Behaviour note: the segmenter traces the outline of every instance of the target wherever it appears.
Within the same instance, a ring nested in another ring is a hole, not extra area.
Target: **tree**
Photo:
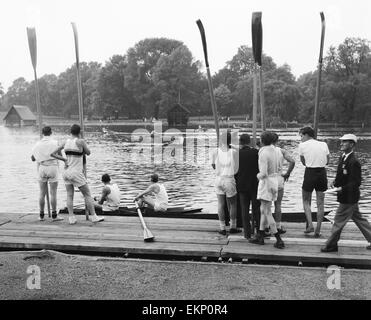
[[[203,88],[202,83],[202,77],[199,71],[200,63],[199,61],[195,61],[189,49],[184,45],[179,45],[171,54],[160,57],[156,65],[153,70],[153,82],[155,91],[153,95],[158,97],[156,103],[159,107],[159,111],[160,115],[164,116],[166,110],[173,106],[180,99],[181,103],[190,109],[197,110],[200,108],[200,103],[199,98],[202,93]]]
[[[368,112],[370,103],[371,77],[371,58],[370,41],[358,38],[346,38],[343,43],[336,48],[332,46],[328,54],[325,59],[325,79],[323,101],[323,108],[322,117],[329,120],[342,121],[356,120],[361,121],[369,121],[370,112]]]
[[[157,118],[159,114],[155,114],[156,104],[161,98],[156,90],[154,90],[153,75],[157,63],[161,57],[170,55],[174,50],[183,44],[182,42],[165,38],[148,38],[137,43],[134,47],[129,49],[127,53],[127,65],[125,69],[125,87],[132,92],[137,103],[141,105],[145,112],[146,116],[153,115]]]
[[[231,92],[226,85],[221,84],[215,89],[214,90],[215,99],[217,104],[220,115],[227,116],[229,117],[232,113],[231,106],[232,100],[232,96]]]
[[[76,75],[76,67],[77,66],[73,65],[64,72],[59,75],[57,84],[60,95],[60,100],[62,107],[62,114],[69,118],[73,115],[78,115],[79,112],[78,107],[77,78]],[[83,100],[84,111],[84,115],[90,113],[88,112],[90,105],[94,98],[92,95],[94,94],[96,81],[92,80],[97,77],[100,70],[100,64],[96,62],[80,62],[80,70],[82,86]]]
[[[6,103],[6,108],[10,108],[13,105],[25,105],[30,106],[33,111],[36,111],[34,95],[30,97],[29,87],[30,89],[30,84],[22,77],[20,77],[13,81],[12,85],[9,88],[7,92],[4,97],[5,105]]]

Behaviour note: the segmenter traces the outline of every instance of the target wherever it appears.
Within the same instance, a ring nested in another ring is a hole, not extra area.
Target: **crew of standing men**
[[[242,218],[243,235],[250,243],[263,245],[265,237],[271,233],[276,237],[274,247],[282,249],[286,246],[280,236],[286,232],[281,224],[282,217],[281,204],[284,192],[284,183],[288,180],[295,165],[293,157],[285,150],[277,146],[278,137],[276,133],[265,131],[261,133],[259,150],[250,146],[250,137],[247,133],[240,136],[239,147],[231,144],[231,133],[227,130],[222,130],[218,147],[212,157],[212,165],[216,172],[215,189],[218,201],[219,233],[227,236],[225,205],[230,213],[231,225],[228,233],[238,233],[242,232],[237,226],[237,199],[239,198]],[[326,166],[329,162],[329,150],[327,144],[315,139],[314,130],[310,127],[303,127],[299,132],[302,141],[299,145],[299,153],[300,159],[305,168],[304,178],[302,186],[302,200],[307,223],[303,234],[307,235],[313,232],[316,238],[321,237],[321,226],[324,216],[324,198],[326,192],[336,192],[339,204],[330,236],[321,252],[330,252],[337,251],[341,232],[351,217],[369,243],[371,243],[371,225],[359,212],[358,203],[360,195],[361,175],[361,165],[353,152],[357,141],[356,135],[348,134],[341,137],[340,149],[343,153],[339,161],[335,180],[331,185],[332,189],[328,190]],[[91,155],[85,140],[80,138],[80,126],[75,124],[71,128],[71,137],[61,144],[51,137],[52,131],[48,125],[42,129],[43,137],[33,148],[31,159],[37,162],[38,178],[40,191],[39,204],[41,221],[45,220],[45,197],[48,193],[48,182],[50,190],[53,221],[64,220],[57,215],[58,160],[65,162],[63,177],[67,193],[67,204],[69,224],[77,223],[73,209],[74,189],[78,188],[84,197],[87,209],[91,215],[90,219],[93,223],[104,221],[104,217],[98,217],[95,211],[96,207],[111,211],[119,210],[120,194],[118,186],[112,183],[109,174],[102,175],[104,186],[101,198],[93,200],[87,183],[84,162],[85,155]],[[144,191],[136,196],[135,200],[145,203],[156,211],[166,211],[168,206],[168,195],[163,185],[158,183],[158,175],[154,173],[151,177],[151,185]],[[316,191],[317,209],[317,222],[315,230],[312,222],[311,201],[313,189]],[[289,163],[287,171],[283,172],[284,159]],[[150,193],[155,194],[155,199],[148,197]],[[251,204],[252,220],[250,216],[250,203]],[[271,212],[274,203],[274,213]],[[371,244],[366,248],[371,249]]]
[[[277,133],[265,131],[260,136],[259,150],[254,148],[250,144],[250,136],[246,134],[241,134],[238,147],[231,144],[231,135],[229,131],[222,131],[218,148],[212,158],[212,165],[216,172],[215,186],[218,199],[218,212],[220,228],[219,233],[223,235],[227,235],[224,206],[226,200],[231,214],[231,227],[229,233],[236,233],[241,232],[236,226],[236,199],[239,198],[243,229],[243,235],[250,243],[264,245],[264,237],[270,236],[270,231],[276,237],[275,248],[283,249],[285,245],[281,237],[286,231],[281,224],[282,215],[281,204],[284,192],[284,183],[288,180],[295,165],[295,160],[287,151],[277,146],[278,137]],[[359,193],[359,188],[361,184],[361,166],[354,153],[354,148],[357,142],[356,136],[348,133],[341,138],[340,150],[344,152],[339,162],[335,179],[331,186],[336,188],[329,190],[326,169],[329,162],[329,150],[326,143],[316,140],[313,128],[304,126],[299,132],[301,139],[299,146],[299,154],[301,162],[305,167],[304,177],[302,187],[302,199],[306,222],[304,234],[308,235],[313,232],[315,238],[321,237],[321,226],[324,216],[324,198],[326,192],[336,192],[339,204],[330,236],[321,252],[332,252],[338,250],[337,242],[339,241],[341,232],[347,222],[352,218],[355,223],[370,244],[366,249],[371,249],[371,225],[366,218],[362,217],[358,207]],[[312,222],[311,201],[313,189],[316,191],[317,209],[317,222],[315,230]],[[285,159],[288,163],[287,171],[283,173],[283,165]],[[274,212],[272,215],[272,206],[274,202]],[[235,152],[239,148],[238,158]],[[251,208],[252,224],[250,214],[250,203]]]

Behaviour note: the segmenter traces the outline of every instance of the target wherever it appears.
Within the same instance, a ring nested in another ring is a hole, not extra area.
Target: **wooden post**
[[[73,30],[75,43],[76,65],[77,79],[78,99],[79,115],[79,119],[81,130],[81,137],[84,138],[84,117],[83,106],[82,87],[80,71],[79,64],[79,53],[78,36],[77,29],[75,23],[71,22]],[[87,176],[86,157],[84,154],[83,159],[84,174],[86,178]],[[86,220],[89,220],[89,211],[87,207],[86,200],[85,203],[85,212]]]
[[[265,104],[263,79],[262,68],[260,65],[259,69],[259,73],[260,91],[260,98],[261,116],[261,125],[262,131],[265,131],[266,129],[265,109]]]
[[[36,70],[37,62],[37,43],[36,32],[35,28],[27,28],[27,32],[29,47],[34,74],[35,84],[35,90],[36,104],[38,116],[38,127],[39,131],[40,139],[42,138],[42,115],[40,98],[39,89],[38,79]],[[46,189],[46,195],[48,215],[49,219],[51,217],[50,204],[49,195],[48,184],[47,182]]]
[[[253,146],[256,147],[257,143],[257,132],[256,134],[257,128],[257,107],[258,101],[257,84],[257,80],[256,65],[255,63],[254,67],[253,86],[253,126],[252,130],[253,134],[252,133],[253,139]]]
[[[325,32],[325,18],[323,12],[320,12],[322,28],[321,33],[321,37],[320,50],[318,68],[317,82],[316,89],[315,105],[314,114],[314,130],[315,138],[317,138],[318,129],[319,117],[319,113],[320,93],[321,77],[322,69],[323,51]]]

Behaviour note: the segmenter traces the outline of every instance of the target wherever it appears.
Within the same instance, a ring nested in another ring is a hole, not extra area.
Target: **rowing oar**
[[[205,32],[203,25],[200,19],[196,21],[201,35],[202,42],[205,61],[207,73],[208,83],[211,101],[212,110],[214,118],[216,134],[217,134],[217,147],[219,144],[219,127],[217,109],[212,82],[211,77],[209,66],[208,56],[207,51],[207,46]]]
[[[75,46],[76,60],[76,69],[77,79],[78,99],[79,115],[79,119],[81,130],[81,137],[84,138],[84,120],[83,105],[82,88],[80,71],[79,62],[79,54],[78,35],[77,31],[76,24],[72,22],[72,26],[73,30]],[[83,168],[85,177],[87,178],[87,176],[86,155],[84,153],[83,158]],[[86,220],[89,220],[89,213],[85,200],[85,210]]]
[[[325,17],[323,12],[320,12],[321,22],[321,34],[320,51],[319,55],[318,72],[317,78],[316,93],[315,103],[314,116],[314,130],[315,138],[317,138],[318,127],[319,117],[319,112],[320,92],[321,77],[322,69],[323,51],[325,32]]]
[[[263,85],[262,64],[262,27],[261,20],[262,12],[252,12],[252,45],[254,60],[254,68],[253,91],[253,144],[256,145],[257,118],[257,106],[258,102],[257,85],[258,80],[257,79],[259,73],[260,87],[261,124],[262,132],[266,129],[265,123],[264,100],[264,89]]]
[[[145,243],[146,242],[150,242],[154,241],[154,236],[151,232],[147,227],[146,225],[143,217],[139,206],[137,201],[134,201],[135,203],[136,208],[138,213],[138,215],[140,219],[143,230],[143,235]]]
[[[42,118],[40,98],[38,81],[36,69],[37,61],[37,44],[36,33],[35,28],[27,28],[27,32],[29,48],[31,57],[32,64],[34,72],[35,84],[35,92],[36,102],[38,117],[38,121],[39,133],[41,139],[42,137]],[[46,185],[46,194],[48,214],[49,218],[51,217],[50,206],[48,183]]]

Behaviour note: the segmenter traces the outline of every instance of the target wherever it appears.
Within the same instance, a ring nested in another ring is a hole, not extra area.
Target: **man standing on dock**
[[[237,228],[237,193],[235,175],[238,170],[238,153],[236,149],[231,148],[231,133],[227,130],[222,130],[220,134],[219,146],[212,155],[212,159],[211,164],[216,173],[215,186],[215,190],[218,201],[218,206],[219,228],[220,226],[219,234],[223,235],[227,235],[225,217],[225,206],[227,203],[227,207],[230,214],[231,226],[229,233],[238,233],[242,231]]]
[[[315,231],[314,236],[314,237],[318,238],[321,236],[320,231],[324,215],[324,193],[327,189],[327,175],[325,167],[329,161],[329,150],[327,145],[325,142],[321,142],[315,139],[315,133],[312,127],[302,127],[299,132],[302,143],[299,144],[299,150],[300,160],[305,167],[304,179],[302,187],[302,196],[303,206],[307,222],[307,226],[305,232],[303,233],[308,234]],[[312,194],[313,190],[316,190],[317,212],[317,221],[316,230],[314,230],[312,221],[311,202]]]
[[[340,157],[334,182],[332,184],[333,189],[328,191],[337,192],[337,200],[339,204],[330,236],[327,241],[325,247],[320,250],[323,252],[334,252],[338,251],[338,243],[341,233],[347,222],[351,219],[361,231],[369,243],[371,243],[371,226],[367,219],[361,215],[358,205],[360,194],[359,188],[361,184],[361,165],[354,152],[354,148],[357,142],[357,137],[353,134],[346,134],[341,138],[340,149],[343,153]],[[371,250],[371,244],[366,248]]]
[[[256,177],[259,172],[258,161],[258,150],[254,148],[250,147],[250,137],[247,133],[240,136],[239,165],[237,174],[235,175],[237,190],[239,197],[245,239],[249,239],[254,231],[258,232],[260,225],[260,202],[257,198],[258,179]],[[249,212],[250,204],[251,202],[252,222],[252,227],[250,222],[251,218]]]
[[[59,172],[58,161],[49,155],[58,147],[58,142],[51,137],[52,131],[51,126],[45,126],[42,130],[43,138],[35,144],[32,150],[31,160],[37,162],[38,178],[40,191],[39,200],[40,215],[39,220],[44,221],[45,198],[48,191],[48,182],[50,187],[51,204],[52,210],[52,217],[53,221],[63,220],[64,219],[57,216],[57,192]]]
[[[277,199],[274,203],[274,211],[273,216],[276,222],[277,229],[280,234],[287,233],[284,229],[281,224],[282,216],[282,211],[281,206],[284,193],[284,184],[289,178],[291,173],[295,166],[295,161],[291,155],[285,150],[276,145],[278,144],[279,137],[277,134],[273,132],[273,145],[275,146],[275,150],[277,154],[278,162],[278,169],[279,173],[278,178],[278,190]],[[289,163],[287,171],[284,174],[283,171],[284,159]]]

